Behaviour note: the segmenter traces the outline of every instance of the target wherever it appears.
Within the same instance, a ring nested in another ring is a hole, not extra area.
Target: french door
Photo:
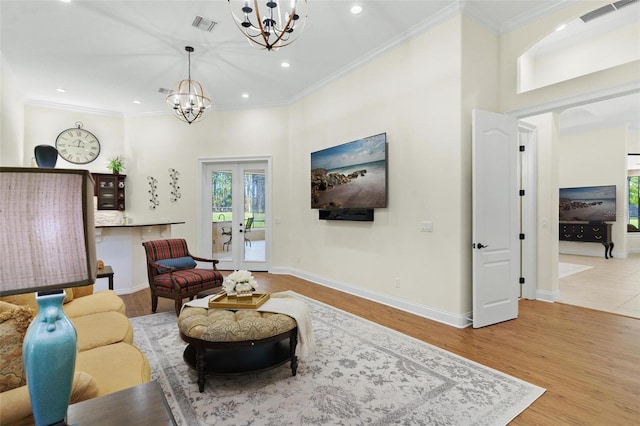
[[[269,271],[270,233],[268,228],[269,194],[268,161],[219,161],[208,163],[204,168],[204,177],[203,202],[204,216],[211,219],[202,222],[204,227],[210,226],[205,235],[212,235],[208,249],[214,259],[219,261],[218,268],[222,270],[236,270]]]

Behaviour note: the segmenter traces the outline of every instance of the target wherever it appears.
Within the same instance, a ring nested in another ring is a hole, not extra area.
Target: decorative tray
[[[230,296],[224,292],[223,294],[215,295],[210,298],[208,302],[209,308],[228,309],[256,309],[265,303],[270,297],[270,293],[253,293],[253,295],[249,297],[244,297]]]

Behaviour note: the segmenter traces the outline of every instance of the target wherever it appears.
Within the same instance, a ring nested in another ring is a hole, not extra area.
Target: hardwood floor
[[[262,291],[273,292],[291,290],[391,328],[469,359],[547,389],[544,394],[511,423],[514,425],[640,425],[640,320],[632,318],[565,304],[525,300],[520,301],[518,319],[479,329],[458,329],[395,309],[318,285],[292,276],[255,273]],[[121,296],[125,303],[130,317],[151,314],[149,289],[134,294]],[[174,304],[170,299],[159,299],[158,312],[173,312]]]

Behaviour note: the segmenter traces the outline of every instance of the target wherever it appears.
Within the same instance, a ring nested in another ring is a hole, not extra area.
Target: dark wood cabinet
[[[614,245],[612,241],[612,224],[608,223],[599,223],[595,224],[591,223],[560,223],[559,230],[559,239],[562,241],[583,242],[600,243],[605,247],[605,258],[613,257],[612,252]]]
[[[126,175],[106,174],[93,173],[94,183],[94,194],[97,198],[97,210],[113,210],[124,211],[126,206],[126,196],[125,187]]]

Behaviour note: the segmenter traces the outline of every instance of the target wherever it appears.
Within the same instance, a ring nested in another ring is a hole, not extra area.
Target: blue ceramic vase
[[[77,344],[77,334],[75,328],[62,309],[62,303],[65,296],[64,290],[57,290],[49,292],[39,292],[36,298],[38,304],[39,312],[28,328],[23,344],[23,364],[25,369],[29,393],[36,425],[51,425],[65,420],[71,394],[75,367]]]

